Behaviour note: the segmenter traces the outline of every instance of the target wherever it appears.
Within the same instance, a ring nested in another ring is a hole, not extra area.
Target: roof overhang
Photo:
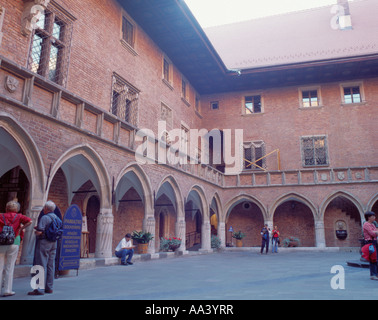
[[[250,69],[228,70],[224,63],[201,27],[183,0],[117,0],[127,12],[169,58],[197,91],[200,94],[210,94],[224,92],[252,90],[259,90],[267,88],[301,85],[378,77],[378,53],[370,55],[299,63],[283,65],[276,65]]]
[[[227,71],[226,67],[206,35],[201,27],[183,0],[117,0],[126,11],[130,15],[169,58],[180,71],[196,89],[199,93],[210,92],[216,87],[221,84]]]

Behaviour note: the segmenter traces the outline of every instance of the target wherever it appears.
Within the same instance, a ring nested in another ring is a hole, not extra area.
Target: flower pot
[[[291,241],[288,243],[288,247],[298,247],[299,245],[300,244],[296,241]]]
[[[174,252],[179,248],[180,248],[181,245],[170,245],[169,248],[171,250]]]
[[[138,243],[137,246],[137,250],[138,254],[147,254],[148,250],[148,243],[144,244]]]
[[[243,241],[240,239],[236,239],[236,247],[243,247]]]

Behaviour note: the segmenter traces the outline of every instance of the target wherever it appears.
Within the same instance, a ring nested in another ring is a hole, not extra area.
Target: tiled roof
[[[331,23],[336,21],[336,14],[330,6],[280,15],[253,20],[205,29],[207,35],[224,62],[229,69],[248,69],[271,66],[283,65],[314,61],[369,55],[378,53],[378,0],[357,0],[349,3],[350,7],[353,29],[349,30],[341,30],[332,28]]]

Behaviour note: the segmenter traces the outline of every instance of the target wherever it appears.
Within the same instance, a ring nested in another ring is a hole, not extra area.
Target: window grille
[[[65,16],[63,13],[55,12],[49,7],[40,18],[33,33],[32,41],[28,63],[28,69],[62,86],[66,86],[70,53],[73,24],[71,19]]]
[[[304,166],[317,166],[328,165],[328,153],[327,146],[326,137],[308,137],[302,138],[302,142],[303,162]]]
[[[116,116],[122,120],[136,127],[137,127],[138,123],[138,109],[139,95],[140,91],[119,76],[115,74],[113,76],[112,95],[111,112]]]

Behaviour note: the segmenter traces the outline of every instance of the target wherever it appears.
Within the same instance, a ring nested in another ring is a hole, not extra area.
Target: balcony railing
[[[366,167],[334,168],[318,168],[298,170],[277,171],[259,172],[254,172],[242,173],[238,175],[229,175],[224,177],[224,187],[259,187],[282,186],[295,186],[318,185],[350,184],[357,183],[371,183],[378,182],[378,166],[368,166]]]

